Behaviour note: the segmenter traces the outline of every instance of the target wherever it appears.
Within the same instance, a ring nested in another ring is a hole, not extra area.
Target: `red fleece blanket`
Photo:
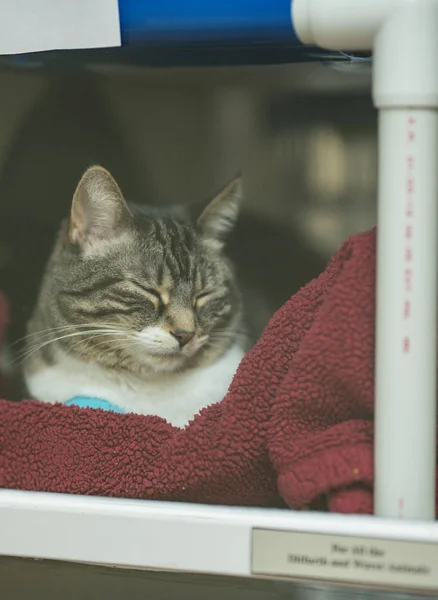
[[[223,402],[205,409],[183,430],[175,428],[159,418],[24,401],[19,404],[0,400],[0,487],[68,493],[239,505],[288,506],[295,509],[323,505],[331,511],[367,513],[372,511],[373,453],[375,231],[349,239],[331,261],[325,272],[295,295],[275,314],[257,345],[244,359]]]

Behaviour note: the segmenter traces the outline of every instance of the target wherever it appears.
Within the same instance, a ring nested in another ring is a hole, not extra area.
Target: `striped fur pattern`
[[[241,197],[241,181],[237,179],[212,200],[196,220],[191,220],[182,208],[159,211],[127,204],[117,184],[109,173],[101,167],[91,167],[83,176],[74,195],[70,218],[62,225],[43,279],[38,301],[28,327],[24,371],[30,394],[44,401],[32,384],[35,376],[62,363],[65,370],[66,359],[77,365],[95,365],[101,375],[107,373],[140,383],[169,381],[169,377],[210,366],[237,347],[240,359],[247,345],[243,328],[241,295],[233,268],[224,253],[224,240],[237,219]]]

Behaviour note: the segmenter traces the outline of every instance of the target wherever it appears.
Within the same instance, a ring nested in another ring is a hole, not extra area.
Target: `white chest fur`
[[[162,417],[175,426],[184,427],[203,408],[220,401],[225,395],[244,353],[236,344],[212,365],[176,374],[164,374],[159,380],[145,381],[118,375],[93,364],[89,364],[64,355],[60,357],[56,365],[48,367],[33,374],[25,374],[26,384],[33,398],[48,403],[64,403],[77,396],[94,397],[106,400],[127,412]]]

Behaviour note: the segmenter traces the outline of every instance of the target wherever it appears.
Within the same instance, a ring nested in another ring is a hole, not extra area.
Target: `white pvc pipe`
[[[373,100],[379,109],[379,205],[377,261],[376,398],[375,429],[375,511],[378,516],[431,520],[435,519],[436,407],[437,286],[438,120],[438,0],[406,0],[381,25],[374,41]]]
[[[377,32],[382,23],[386,20],[393,10],[405,0],[291,0],[291,7],[292,21],[297,35],[304,44],[311,45],[316,45],[333,50],[370,50]]]
[[[379,112],[379,195],[377,281],[376,383],[375,468],[375,512],[381,516],[411,519],[435,519],[436,391],[436,342],[437,320],[436,316],[438,192],[438,112],[430,109],[387,109]]]
[[[303,43],[319,45],[329,49],[373,50],[373,100],[379,111],[379,198],[376,354],[375,491],[375,512],[380,516],[429,520],[435,518],[436,409],[436,337],[437,286],[438,119],[438,0],[292,0],[292,12],[295,31]]]

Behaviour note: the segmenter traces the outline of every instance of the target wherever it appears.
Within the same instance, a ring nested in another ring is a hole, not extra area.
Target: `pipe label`
[[[118,0],[22,0],[14,2],[7,0],[0,0],[0,55],[29,53],[53,50],[82,49],[93,48],[116,47],[121,45],[121,39]]]
[[[368,538],[260,529],[254,529],[252,533],[252,573],[256,575],[288,577],[298,579],[316,579],[337,582],[362,584],[387,587],[438,590],[438,544],[429,543]]]

